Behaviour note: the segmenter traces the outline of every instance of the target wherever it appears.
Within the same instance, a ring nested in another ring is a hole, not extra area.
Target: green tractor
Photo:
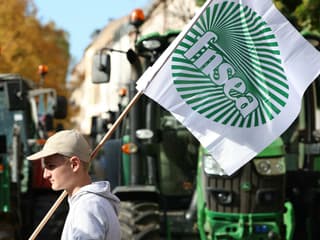
[[[26,126],[31,122],[31,111],[21,111],[21,109],[30,107],[26,101],[22,101],[18,96],[24,97],[23,93],[26,93],[30,88],[25,81],[20,80],[20,76],[15,76],[13,80],[13,75],[3,75],[0,77],[1,83],[0,81],[1,117],[1,131],[0,135],[1,143],[1,156],[0,189],[1,225],[1,237],[12,239],[15,237],[19,240],[19,232],[22,226],[21,209],[21,192],[26,190],[27,186],[24,186],[24,180],[20,176],[24,169],[28,168],[23,161],[23,150],[28,146],[21,144],[27,141],[26,136],[27,134],[31,134],[32,129]],[[22,175],[27,177],[26,174]]]
[[[305,93],[303,99],[302,109],[299,115],[292,125],[275,141],[251,161],[231,176],[226,176],[215,160],[202,148],[200,152],[197,181],[197,211],[198,223],[201,239],[210,239],[214,240],[223,239],[276,239],[297,240],[304,239],[313,240],[318,239],[320,232],[318,226],[320,220],[319,203],[319,166],[319,114],[319,77],[310,86]],[[320,47],[320,38],[313,35],[304,35],[319,49]]]
[[[263,151],[254,159],[230,176],[225,175],[223,171],[212,157],[203,150],[201,151],[198,170],[197,193],[197,211],[198,223],[201,239],[210,239],[214,240],[223,239],[254,239],[258,240],[277,239],[292,239],[293,221],[293,213],[292,204],[286,201],[285,191],[286,183],[286,169],[284,144],[281,138],[275,141]]]
[[[64,118],[66,114],[66,99],[57,95],[54,89],[46,88],[35,88],[34,84],[29,80],[17,74],[0,74],[0,83],[0,150],[0,239],[22,239],[34,229],[56,198],[57,194],[53,193],[48,182],[43,181],[42,174],[42,168],[40,163],[32,163],[26,160],[26,156],[40,149],[49,132],[53,130],[53,118]],[[60,214],[64,215],[63,207],[54,217],[60,221],[53,220],[51,225],[46,228],[45,234],[52,233],[56,231],[60,231],[63,223],[62,218],[56,217]],[[50,235],[46,238],[50,239]]]
[[[253,160],[231,176],[226,176],[214,160],[184,126],[179,123],[174,117],[159,105],[148,98],[142,95],[131,109],[127,117],[117,129],[112,139],[106,142],[97,162],[104,162],[98,169],[104,169],[106,178],[110,181],[114,192],[121,200],[120,219],[122,230],[123,239],[227,239],[288,239],[292,239],[293,229],[293,211],[292,204],[286,199],[286,178],[285,145],[281,138],[276,140]],[[153,33],[138,37],[134,49],[126,52],[132,73],[128,86],[130,100],[136,96],[136,82],[148,66],[153,64],[179,33],[179,31],[169,31],[163,34]],[[109,82],[110,72],[110,62],[111,58],[107,51],[121,51],[106,47],[97,53],[93,66],[94,70],[93,83]],[[108,124],[114,122],[119,113],[108,113],[109,119],[101,119],[95,118],[93,122],[93,136],[97,136],[106,130]],[[139,24],[135,24],[137,34]],[[120,105],[120,113],[125,106]]]
[[[179,123],[173,116],[159,105],[145,96],[141,96],[137,102],[130,110],[127,117],[122,122],[111,139],[106,142],[97,161],[105,163],[106,178],[110,181],[113,191],[121,200],[119,219],[121,224],[122,239],[199,239],[195,219],[187,216],[195,187],[199,143],[184,126]],[[153,64],[179,32],[175,31],[169,31],[162,35],[157,33],[143,36],[135,42],[135,49],[126,52],[128,62],[131,66],[131,78],[128,84],[128,98],[132,100],[137,93],[136,82],[147,67]],[[93,66],[95,75],[93,79],[95,83],[108,81],[110,72],[110,56],[106,53],[115,49],[104,48],[97,55]],[[106,130],[106,126],[117,118],[118,113],[108,113],[109,119],[101,119],[95,118],[93,122],[93,136],[97,136]],[[120,113],[125,106],[120,105]]]
[[[286,191],[287,198],[291,201],[294,209],[295,226],[293,239],[306,239],[311,240],[318,239],[320,235],[319,222],[320,224],[320,207],[319,203],[320,197],[320,152],[319,145],[320,141],[319,134],[320,124],[319,126],[320,100],[320,75],[308,88],[304,94],[302,104],[302,108],[298,117],[289,129],[283,134],[283,138],[286,145],[287,178]],[[309,32],[303,32],[302,34],[316,49],[320,51],[320,35]]]

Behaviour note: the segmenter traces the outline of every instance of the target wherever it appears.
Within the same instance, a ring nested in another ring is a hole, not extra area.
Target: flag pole
[[[132,107],[138,100],[143,94],[143,92],[149,84],[158,73],[181,40],[186,34],[189,29],[198,19],[202,13],[209,5],[213,0],[207,0],[203,5],[201,9],[189,23],[181,34],[179,34],[180,37],[174,40],[174,41],[168,48],[159,58],[149,70],[147,74],[146,72],[140,77],[148,80],[143,89],[139,89],[139,90],[129,103],[122,113],[109,130],[100,142],[96,147],[91,154],[90,159],[91,161],[95,157],[100,149],[103,145],[110,137],[114,131]],[[51,208],[47,213],[35,230],[28,240],[34,240],[39,233],[52,215],[67,195],[68,194],[64,191],[61,195],[56,201]]]
[[[92,161],[96,156],[98,152],[104,144],[111,136],[116,129],[127,114],[134,105],[139,99],[142,95],[143,93],[144,92],[140,91],[135,94],[135,95],[126,107],[122,112],[121,114],[113,124],[106,134],[104,136],[99,143],[91,153],[90,157],[90,161]],[[43,228],[53,214],[62,202],[67,195],[67,191],[66,193],[65,189],[52,206],[39,224],[32,234],[28,239],[29,240],[34,240]]]

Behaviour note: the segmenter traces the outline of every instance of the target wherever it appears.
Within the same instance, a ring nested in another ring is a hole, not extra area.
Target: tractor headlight
[[[259,174],[264,175],[277,175],[284,174],[286,170],[284,157],[280,157],[276,158],[260,158],[254,159],[254,164]]]
[[[208,187],[210,188],[207,188],[208,193],[211,193],[212,195],[215,199],[218,204],[223,205],[225,206],[230,205],[234,202],[234,196],[235,198],[233,191],[231,191],[220,189],[212,188]]]
[[[153,50],[157,49],[161,47],[161,41],[158,39],[147,39],[149,40],[144,40],[142,43],[142,44],[144,48],[149,50]]]
[[[218,163],[211,155],[207,154],[205,154],[203,160],[204,172],[207,174],[214,175],[218,175],[223,176],[221,175],[226,175],[224,171],[220,166]]]
[[[219,203],[223,205],[230,205],[233,201],[233,199],[232,192],[230,192],[224,191],[226,192],[221,192],[217,193],[216,197]]]
[[[139,139],[151,139],[154,135],[153,131],[152,131],[149,129],[138,129],[136,132],[136,137]]]
[[[270,162],[267,160],[265,161],[259,161],[257,165],[257,167],[259,170],[259,172],[266,174],[270,174],[271,170]]]

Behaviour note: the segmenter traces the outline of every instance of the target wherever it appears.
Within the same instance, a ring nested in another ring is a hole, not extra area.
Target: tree
[[[306,31],[311,32],[314,34],[320,34],[320,14],[319,16],[320,8],[320,0],[273,0],[276,6],[288,19],[300,32]],[[206,0],[195,0],[197,5],[199,6],[203,5]]]
[[[274,0],[275,4],[279,9],[291,22],[296,28],[302,32],[305,31],[311,32],[315,34],[320,34],[320,18],[319,14],[320,10],[320,0]]]
[[[37,75],[38,65],[45,64],[49,66],[49,72],[46,78],[45,87],[50,87],[55,88],[60,95],[67,95],[66,84],[66,78],[70,56],[69,51],[68,34],[63,30],[57,28],[53,22],[42,25],[37,18],[37,10],[34,4],[33,0],[0,0],[0,46],[1,50],[0,54],[0,73],[18,73],[39,85],[41,76]]]

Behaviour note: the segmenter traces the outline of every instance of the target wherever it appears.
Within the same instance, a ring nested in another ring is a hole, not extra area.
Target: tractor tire
[[[159,207],[157,203],[147,202],[121,202],[120,207],[119,218],[121,229],[121,240],[160,240],[160,224]]]

